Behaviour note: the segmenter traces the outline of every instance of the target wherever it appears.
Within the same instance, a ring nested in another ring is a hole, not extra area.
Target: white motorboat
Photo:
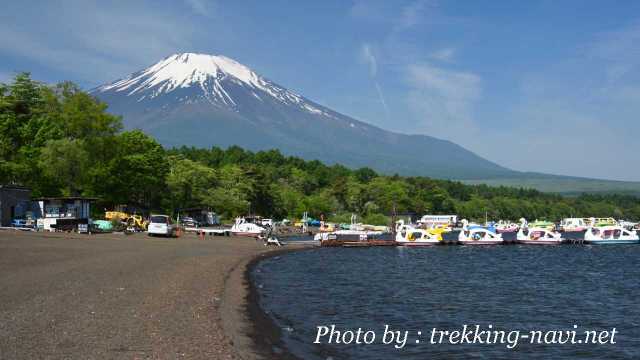
[[[465,245],[495,245],[503,243],[502,235],[494,232],[488,229],[481,227],[474,227],[470,228],[467,219],[462,220],[463,227],[459,234],[458,239],[459,243]]]
[[[635,244],[640,243],[640,238],[637,232],[632,230],[628,230],[621,226],[601,226],[599,227],[591,227],[586,230],[584,239],[585,243],[590,244],[604,245],[613,244]]]
[[[441,232],[437,230],[434,231],[417,228],[409,224],[405,224],[403,220],[399,220],[396,224],[396,232],[395,241],[397,245],[408,246],[424,246],[437,245],[442,242]]]

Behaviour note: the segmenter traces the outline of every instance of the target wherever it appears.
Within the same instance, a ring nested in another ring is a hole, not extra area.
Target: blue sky
[[[250,67],[257,72],[317,102],[361,120],[396,132],[425,134],[448,139],[512,169],[622,180],[640,180],[639,142],[640,136],[640,1],[452,1],[410,0],[388,1],[220,1],[190,0],[181,1],[26,1],[4,4],[0,19],[0,81],[7,81],[16,71],[31,71],[36,79],[51,82],[71,79],[87,89],[129,74],[174,53],[187,51],[226,55]],[[420,156],[419,148],[407,157]]]

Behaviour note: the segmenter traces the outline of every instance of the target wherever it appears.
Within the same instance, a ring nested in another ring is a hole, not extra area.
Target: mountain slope
[[[91,90],[94,95],[109,104],[109,111],[122,116],[126,128],[139,128],[156,137],[165,146],[191,145],[201,147],[238,145],[253,150],[277,148],[287,154],[355,167],[368,166],[383,172],[407,175],[424,175],[442,178],[483,179],[515,176],[517,173],[482,158],[451,142],[421,135],[407,135],[389,132],[341,114],[311,101],[257,74],[245,66],[229,58],[202,54],[185,53],[170,56],[151,66],[112,83]]]

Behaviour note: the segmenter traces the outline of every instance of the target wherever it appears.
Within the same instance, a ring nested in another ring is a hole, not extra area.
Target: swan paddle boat
[[[636,244],[640,243],[640,238],[637,232],[632,230],[628,230],[620,226],[602,226],[598,227],[589,227],[585,233],[584,240],[587,244],[601,245],[618,244]]]
[[[424,229],[416,228],[411,225],[405,224],[403,220],[399,220],[396,224],[396,232],[395,241],[397,245],[408,246],[423,246],[438,245],[443,241],[441,229]]]
[[[477,226],[470,226],[467,220],[463,219],[462,221],[463,227],[459,234],[458,239],[459,243],[465,245],[494,245],[503,243],[502,235],[483,227]]]
[[[521,244],[550,245],[561,244],[564,240],[559,232],[550,231],[546,228],[534,227],[529,227],[527,222],[525,219],[521,219],[520,229],[517,234],[516,237],[517,242]]]
[[[512,233],[517,232],[520,228],[518,224],[501,220],[500,221],[494,224],[497,233]]]
[[[248,222],[244,217],[237,217],[234,224],[231,228],[230,231],[233,235],[238,236],[244,236],[257,237],[264,233],[266,229],[254,223]]]

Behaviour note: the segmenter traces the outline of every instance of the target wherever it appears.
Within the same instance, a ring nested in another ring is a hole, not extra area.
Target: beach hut
[[[38,221],[38,228],[47,231],[54,231],[58,230],[65,231],[77,230],[79,232],[89,232],[89,221],[91,208],[91,204],[97,200],[96,198],[80,197],[46,197],[34,199],[38,204],[42,216]]]

